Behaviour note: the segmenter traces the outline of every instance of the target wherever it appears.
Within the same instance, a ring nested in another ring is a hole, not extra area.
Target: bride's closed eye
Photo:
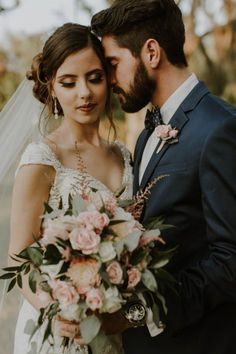
[[[64,87],[71,88],[75,86],[76,84],[76,82],[60,82],[61,86]]]
[[[104,74],[100,73],[98,74],[94,74],[89,77],[88,76],[88,81],[93,84],[97,84],[101,83],[104,79],[105,78]],[[79,82],[66,82],[62,81],[58,83],[63,87],[68,88],[72,88],[76,86],[77,85],[79,85]]]

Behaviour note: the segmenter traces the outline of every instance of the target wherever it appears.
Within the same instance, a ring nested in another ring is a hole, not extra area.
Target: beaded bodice
[[[86,180],[87,185],[98,190],[103,190],[111,192],[107,186],[106,186],[100,181],[86,172],[82,172],[79,170],[68,168],[62,165],[55,154],[49,146],[41,141],[37,143],[32,143],[28,145],[20,160],[19,168],[24,165],[31,164],[40,164],[52,166],[56,172],[55,178],[51,188],[48,203],[53,208],[57,207],[61,197],[63,202],[64,207],[67,207],[69,193],[72,196],[81,192],[82,184],[82,180]],[[115,141],[114,144],[116,144],[121,151],[123,157],[124,165],[122,184],[123,191],[119,198],[123,199],[130,199],[132,196],[132,168],[130,162],[130,153],[127,149],[121,142]]]

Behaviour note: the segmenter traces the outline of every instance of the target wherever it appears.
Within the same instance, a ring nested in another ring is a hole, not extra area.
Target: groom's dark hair
[[[94,33],[100,37],[107,35],[112,35],[120,47],[128,48],[135,57],[139,57],[142,48],[146,40],[150,38],[156,39],[162,48],[163,48],[170,63],[179,67],[186,67],[187,63],[183,49],[185,40],[185,31],[181,12],[174,0],[116,0],[110,8],[101,11],[93,16],[91,22],[91,26]]]

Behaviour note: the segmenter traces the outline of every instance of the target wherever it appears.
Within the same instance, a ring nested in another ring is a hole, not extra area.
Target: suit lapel
[[[174,128],[176,128],[179,132],[179,139],[181,139],[181,131],[185,125],[189,120],[186,113],[192,111],[197,105],[204,95],[205,95],[209,92],[207,88],[203,82],[199,82],[193,89],[185,99],[179,107],[171,119],[169,123]],[[134,190],[136,193],[138,189],[144,189],[146,185],[149,181],[156,167],[170,146],[170,144],[165,144],[162,148],[157,154],[158,144],[151,158],[143,176],[141,183],[139,188],[139,167],[143,151],[146,143],[150,135],[146,132],[142,139],[142,144],[140,140],[139,150],[137,150],[134,173]]]
[[[170,144],[166,143],[165,144],[157,154],[157,150],[159,145],[158,143],[157,146],[149,162],[144,174],[140,185],[140,189],[143,189],[146,185],[150,179],[152,175],[154,170],[164,155],[167,150],[170,146]],[[181,130],[186,123],[187,123],[188,119],[184,112],[183,112],[180,107],[176,112],[172,118],[169,123],[172,127],[177,129],[179,133],[178,134],[179,138],[180,136]]]
[[[139,188],[139,168],[143,152],[147,141],[150,135],[150,133],[149,131],[145,129],[141,134],[138,141],[136,153],[134,157],[134,167],[133,171],[134,175],[134,180],[133,185],[134,183],[133,190],[134,188],[134,193],[135,195]]]

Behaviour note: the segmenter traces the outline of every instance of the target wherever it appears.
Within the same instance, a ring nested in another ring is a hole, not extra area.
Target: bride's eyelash
[[[64,82],[60,82],[60,83],[62,87],[66,87],[71,88],[75,86],[75,82],[69,82],[71,83]]]
[[[98,74],[96,75],[92,76],[94,77],[89,78],[89,81],[92,83],[96,83],[94,84],[99,83],[104,79],[104,75],[102,74]]]
[[[96,74],[98,75],[94,75],[89,78],[88,79],[89,82],[95,84],[97,84],[103,81],[104,77],[104,75],[102,74]],[[76,84],[76,82],[59,82],[62,87],[69,88],[73,88]]]

